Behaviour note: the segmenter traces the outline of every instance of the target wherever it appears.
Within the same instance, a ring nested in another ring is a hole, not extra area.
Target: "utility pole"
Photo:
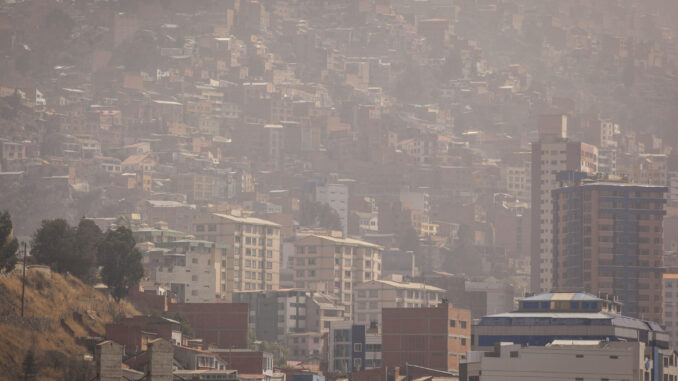
[[[23,319],[24,315],[25,288],[26,268],[27,267],[26,260],[27,251],[26,249],[26,241],[22,242],[23,250],[23,265],[22,286],[21,307],[21,316]]]

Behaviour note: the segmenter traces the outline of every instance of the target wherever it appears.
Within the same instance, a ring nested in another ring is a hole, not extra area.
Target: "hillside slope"
[[[92,378],[93,363],[82,359],[89,353],[88,349],[94,341],[86,337],[103,336],[105,332],[105,325],[118,317],[131,316],[138,313],[131,305],[125,302],[118,304],[103,294],[72,276],[29,270],[27,274],[25,304],[25,318],[21,319],[21,276],[16,274],[0,275],[0,370],[0,380],[12,380],[23,379],[22,363],[28,350],[32,349],[34,353],[38,380],[88,380]]]

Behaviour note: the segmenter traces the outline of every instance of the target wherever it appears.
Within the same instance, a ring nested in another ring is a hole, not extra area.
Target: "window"
[[[272,269],[272,262],[268,261],[266,263],[266,268],[268,269]]]
[[[316,246],[308,246],[308,254],[315,254],[316,252]]]
[[[267,258],[272,258],[272,250],[267,250]]]
[[[216,228],[216,224],[208,224],[208,231],[213,232],[217,230]]]
[[[199,225],[201,224],[197,225],[196,226],[196,231],[199,232],[204,232],[205,230],[205,225]]]
[[[192,257],[192,262],[193,264],[197,264],[198,262],[198,258],[194,257],[193,259]]]
[[[467,322],[465,321],[460,321],[460,327],[463,329],[465,329],[467,325]]]
[[[576,354],[576,358],[582,358],[585,356],[582,354]]]
[[[198,281],[198,275],[192,275],[192,281]]]
[[[513,358],[518,358],[519,356],[519,352],[517,351],[511,351],[510,353],[510,357]]]
[[[354,346],[353,351],[356,353],[358,353],[362,352],[362,343],[354,343]]]
[[[450,320],[450,327],[456,327],[456,321],[454,320]]]

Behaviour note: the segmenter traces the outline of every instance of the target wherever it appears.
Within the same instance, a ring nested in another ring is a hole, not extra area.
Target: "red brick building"
[[[215,345],[224,348],[247,348],[248,320],[248,305],[244,303],[170,303],[167,310],[171,313],[180,312],[185,315],[194,330],[195,336],[203,339],[205,343]]]
[[[128,318],[122,319],[115,323],[106,324],[106,338],[124,346],[124,352],[128,355],[134,354],[146,350],[148,342],[160,338],[176,342],[181,340],[181,325],[172,320],[160,317],[152,317],[140,315]]]
[[[382,346],[382,353],[383,365],[387,367],[399,367],[406,370],[406,364],[418,365],[424,367],[446,371],[457,371],[459,367],[459,362],[470,348],[471,320],[471,315],[469,310],[455,308],[446,301],[436,307],[424,308],[384,308],[382,312],[383,329]]]

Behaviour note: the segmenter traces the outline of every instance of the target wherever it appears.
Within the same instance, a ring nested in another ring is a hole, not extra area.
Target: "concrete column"
[[[173,381],[173,345],[166,340],[161,338],[149,342],[148,347],[148,360],[147,369],[148,381]]]
[[[122,377],[122,346],[112,341],[108,340],[97,344],[95,348],[95,357],[98,381],[121,381]]]

